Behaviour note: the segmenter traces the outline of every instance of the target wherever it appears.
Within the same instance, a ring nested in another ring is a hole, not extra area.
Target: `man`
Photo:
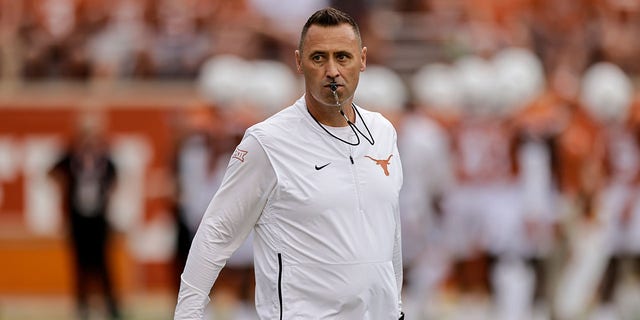
[[[109,267],[108,242],[111,230],[107,218],[107,210],[116,182],[116,168],[109,154],[108,148],[98,125],[92,122],[93,118],[83,119],[82,126],[74,139],[72,146],[50,170],[49,175],[57,181],[65,192],[65,206],[68,212],[68,220],[72,252],[75,266],[76,296],[78,310],[80,319],[90,319],[89,299],[91,291],[91,281],[98,281],[104,295],[106,305],[111,319],[120,319],[120,312],[113,290]]]
[[[398,196],[402,182],[402,170],[396,144],[396,132],[392,125],[379,114],[365,110],[352,103],[360,72],[366,69],[366,47],[362,47],[358,26],[349,15],[331,8],[315,12],[303,27],[299,47],[295,54],[297,69],[305,77],[305,95],[289,107],[261,123],[249,128],[231,159],[221,186],[206,211],[192,245],[182,280],[174,319],[202,319],[210,290],[227,259],[242,243],[251,230],[255,230],[254,259],[256,278],[256,308],[260,319],[401,319],[401,304],[402,264]]]

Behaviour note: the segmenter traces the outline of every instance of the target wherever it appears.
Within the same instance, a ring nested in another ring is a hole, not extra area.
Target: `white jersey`
[[[256,308],[260,319],[398,319],[401,307],[402,262],[398,196],[402,183],[402,171],[396,143],[396,133],[392,125],[379,114],[356,107],[364,121],[357,116],[356,125],[367,136],[366,123],[375,141],[373,146],[361,137],[360,145],[350,146],[332,137],[312,119],[303,97],[292,106],[248,129],[231,159],[221,187],[208,208],[194,240],[182,278],[175,319],[202,319],[209,292],[218,274],[231,254],[239,247],[251,230],[255,230],[254,247],[256,282]],[[347,141],[356,142],[356,136],[349,127],[327,128],[332,134]]]
[[[451,165],[452,157],[449,137],[442,127],[437,123],[430,119],[418,114],[409,114],[403,121],[398,140],[399,148],[403,155],[403,166],[405,173],[403,187],[400,197],[401,216],[403,225],[403,256],[405,265],[424,253],[425,245],[437,243],[440,239],[436,239],[442,227],[433,207],[433,202],[436,196],[440,196],[448,192],[454,182],[454,173]]]

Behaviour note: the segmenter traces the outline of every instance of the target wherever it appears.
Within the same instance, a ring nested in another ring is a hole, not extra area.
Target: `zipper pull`
[[[354,164],[354,161],[351,155],[349,155],[349,157],[351,164]]]

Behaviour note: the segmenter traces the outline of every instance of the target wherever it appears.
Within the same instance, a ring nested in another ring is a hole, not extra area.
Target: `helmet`
[[[411,80],[411,86],[417,102],[421,105],[448,113],[459,113],[463,101],[459,92],[460,88],[457,76],[453,67],[449,65],[441,63],[431,63],[423,66],[415,73]]]
[[[369,65],[360,77],[359,84],[355,96],[355,100],[359,103],[373,110],[381,112],[395,112],[403,110],[404,106],[408,99],[408,94],[407,89],[403,81],[397,73],[391,69],[380,65]]]
[[[631,103],[633,94],[633,87],[630,79],[618,66],[607,62],[601,62],[595,64],[588,68],[583,77],[580,92],[580,101],[590,114],[602,122],[618,122],[624,120]]]
[[[513,110],[517,110],[529,104],[539,95],[543,92],[545,84],[545,76],[543,66],[537,56],[527,49],[519,48],[509,48],[501,51],[496,54],[492,61],[496,74],[496,80],[497,89],[496,93],[498,108],[503,112],[509,112]]]
[[[456,76],[459,82],[459,89],[462,93],[462,105],[466,108],[468,113],[479,115],[491,115],[496,113],[497,101],[496,95],[497,91],[495,70],[490,62],[480,57],[471,55],[461,58],[455,62]]]
[[[250,103],[264,111],[266,115],[270,115],[291,104],[297,93],[297,80],[293,72],[283,63],[273,60],[259,60],[251,63],[251,76],[245,79],[247,92],[246,97]]]
[[[200,72],[197,85],[200,93],[207,101],[214,104],[218,107],[225,108],[231,106],[240,99],[243,98],[246,88],[246,82],[249,78],[250,64],[245,60],[237,56],[224,54],[226,55],[218,55],[211,58],[205,62]]]

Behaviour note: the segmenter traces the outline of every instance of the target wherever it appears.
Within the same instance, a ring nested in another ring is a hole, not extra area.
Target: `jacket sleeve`
[[[245,134],[244,138],[235,151],[231,158],[220,188],[211,201],[202,219],[191,246],[185,268],[181,276],[181,283],[175,312],[174,319],[203,319],[206,306],[209,301],[209,293],[219,273],[232,253],[241,246],[258,220],[270,194],[276,183],[276,176],[265,152],[255,137]]]
[[[396,280],[398,296],[398,311],[399,315],[402,314],[402,302],[401,295],[403,279],[402,247],[401,238],[401,222],[400,217],[399,198],[398,201],[394,207],[394,213],[396,224],[394,248],[393,249],[393,266]],[[396,142],[397,136],[394,129],[394,154],[398,155],[396,161],[399,165],[400,171],[398,175],[399,183],[399,188],[401,188],[403,179],[402,168],[400,157]]]

